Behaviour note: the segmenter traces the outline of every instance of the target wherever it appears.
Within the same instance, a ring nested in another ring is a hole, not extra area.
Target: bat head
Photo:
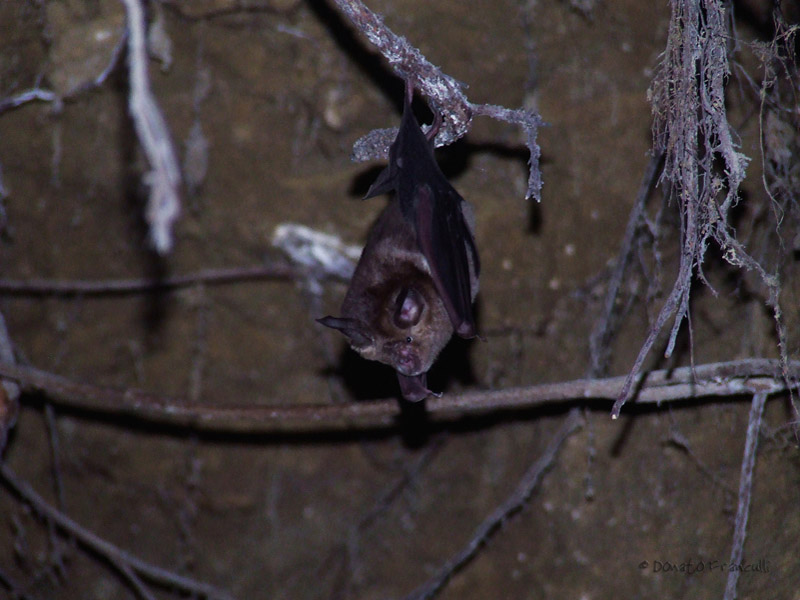
[[[349,317],[327,317],[318,320],[321,324],[341,331],[349,340],[351,347],[366,359],[378,361],[391,366],[404,376],[413,377],[427,372],[440,352],[452,335],[453,329],[445,308],[432,282],[429,278],[411,282],[407,281],[389,290],[374,290],[371,304],[376,310],[370,312],[368,319]]]

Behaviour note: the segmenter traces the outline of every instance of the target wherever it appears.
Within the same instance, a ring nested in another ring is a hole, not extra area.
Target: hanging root
[[[710,242],[718,244],[725,259],[733,266],[756,272],[767,291],[767,302],[772,309],[777,328],[782,362],[787,363],[786,337],[779,300],[781,280],[776,273],[771,273],[749,254],[736,238],[728,215],[739,199],[738,193],[749,159],[739,151],[735,134],[728,121],[725,106],[725,82],[729,74],[728,52],[729,18],[724,3],[717,0],[671,0],[672,12],[666,49],[650,90],[650,97],[654,114],[654,153],[663,152],[665,159],[661,180],[671,191],[671,196],[677,201],[681,216],[682,246],[678,276],[635,361],[625,385],[612,410],[612,417],[617,418],[622,406],[634,393],[633,385],[656,339],[670,319],[674,319],[665,355],[672,354],[679,329],[688,312],[691,284],[695,273],[704,280],[701,268]]]

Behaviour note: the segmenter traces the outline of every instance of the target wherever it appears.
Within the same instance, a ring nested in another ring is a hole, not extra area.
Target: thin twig
[[[743,459],[741,469],[737,511],[731,553],[729,563],[732,568],[728,572],[724,600],[735,600],[737,592],[737,585],[740,572],[739,566],[742,561],[751,496],[753,475],[758,439],[767,394],[757,393],[753,396],[749,418]]]
[[[373,527],[380,517],[389,510],[402,495],[406,489],[414,485],[420,474],[431,463],[433,459],[443,448],[446,434],[442,434],[432,438],[425,446],[420,455],[411,462],[403,467],[401,475],[378,494],[370,509],[363,515],[350,527],[347,536],[347,562],[352,565],[358,563],[360,552],[360,537],[364,532]],[[321,563],[315,572],[322,572],[323,568],[338,554],[342,551],[341,547],[335,547]],[[353,568],[341,575],[341,587],[349,586],[353,577]],[[332,599],[342,599],[348,596],[338,594],[329,596]],[[291,590],[284,589],[284,595],[291,594]]]
[[[0,586],[6,589],[10,592],[12,598],[16,600],[32,600],[32,597],[22,592],[20,587],[0,568]]]
[[[379,494],[372,507],[359,520],[351,532],[353,536],[367,529],[385,512],[390,508],[403,491],[417,480],[421,472],[431,463],[433,459],[444,447],[445,435],[440,435],[427,444],[419,457],[411,464],[405,467],[401,475]]]
[[[191,361],[189,373],[189,390],[188,395],[190,400],[195,403],[200,402],[203,392],[203,384],[208,358],[208,343],[209,315],[211,311],[204,286],[197,286],[196,291],[197,296],[193,304],[194,319],[195,323],[193,341],[191,349]]]
[[[433,597],[443,588],[453,575],[469,562],[509,518],[521,510],[528,501],[546,472],[551,468],[558,453],[566,439],[580,427],[582,422],[580,414],[577,410],[573,410],[553,437],[541,456],[525,473],[513,493],[484,520],[477,528],[465,546],[444,564],[432,578],[406,597],[406,600],[426,600]]]
[[[609,281],[602,314],[589,337],[591,364],[589,376],[600,377],[607,374],[611,341],[614,337],[618,326],[617,303],[620,289],[635,249],[635,242],[641,227],[645,212],[645,206],[657,179],[658,168],[663,158],[662,154],[654,154],[649,161],[644,173],[627,225],[614,270]]]
[[[130,89],[129,108],[139,140],[145,152],[151,169],[144,179],[151,191],[145,217],[150,227],[151,239],[156,250],[162,254],[168,253],[173,245],[172,228],[180,212],[180,195],[181,177],[175,151],[163,116],[150,89],[147,67],[148,60],[144,11],[140,0],[122,0],[126,8],[128,29],[128,50]]]
[[[672,415],[670,415],[671,426],[670,427],[670,436],[666,443],[670,444],[685,453],[703,474],[707,477],[728,496],[732,497],[736,495],[736,491],[727,483],[725,479],[708,466],[695,452],[687,438],[678,429]]]
[[[4,450],[8,433],[15,424],[19,407],[20,386],[12,381],[4,380],[0,384],[0,456]],[[13,365],[15,359],[13,345],[3,316],[0,312],[0,360]]]
[[[262,3],[257,3],[247,0],[232,0],[227,4],[223,2],[217,2],[211,5],[215,8],[203,10],[206,5],[199,3],[188,3],[182,0],[160,0],[160,4],[176,14],[180,19],[190,22],[209,21],[237,15],[258,14],[282,14],[290,12],[295,7],[291,4],[285,8],[269,1]],[[191,12],[195,9],[199,12]]]
[[[541,173],[539,167],[541,152],[537,139],[539,127],[544,123],[538,113],[531,110],[523,109],[512,110],[500,106],[484,104],[478,105],[470,104],[475,115],[483,115],[520,126],[525,133],[527,146],[530,152],[529,165],[529,174],[526,199],[534,199],[540,202],[542,184]]]
[[[58,99],[58,95],[53,91],[37,87],[19,93],[13,96],[4,98],[0,100],[0,114],[34,101],[53,102]]]
[[[311,429],[361,429],[393,426],[400,414],[397,403],[392,400],[338,404],[299,403],[285,404],[258,403],[220,406],[192,404],[181,398],[168,397],[130,388],[125,390],[74,382],[54,374],[28,367],[0,362],[0,376],[19,382],[24,390],[43,393],[56,406],[98,414],[126,416],[178,426],[219,431],[244,432],[304,431]],[[777,394],[788,390],[780,360],[744,359],[736,361],[657,371],[639,376],[636,404],[659,404],[665,402],[683,402],[702,398],[748,396],[754,393]],[[626,380],[626,375],[604,379],[588,379],[429,398],[426,407],[430,417],[442,420],[495,411],[529,409],[546,405],[603,404],[617,397]],[[800,361],[788,364],[791,380],[796,388],[800,375]]]
[[[231,598],[227,593],[212,586],[172,572],[139,559],[91,532],[48,503],[25,482],[20,480],[6,463],[0,463],[0,477],[5,485],[26,502],[39,514],[46,519],[53,522],[62,530],[93,551],[106,558],[115,565],[121,565],[123,569],[129,569],[137,575],[165,588],[178,590],[201,598],[216,599],[227,599]]]
[[[136,279],[80,280],[32,279],[25,280],[0,279],[0,294],[26,296],[59,296],[63,297],[82,296],[103,296],[135,294],[149,292],[162,292],[191,287],[201,284],[208,285],[223,285],[248,281],[271,280],[284,280],[291,281],[305,278],[307,274],[306,270],[283,263],[277,263],[248,267],[233,267],[201,270],[195,273],[162,278]]]
[[[637,380],[646,359],[656,340],[669,319],[686,304],[688,310],[688,295],[690,287],[693,267],[693,243],[688,252],[685,246],[681,258],[681,264],[678,275],[671,291],[649,331],[647,336],[622,387],[619,395],[612,408],[611,415],[614,420],[618,417],[623,406],[633,396]],[[675,324],[682,322],[682,315],[680,319],[676,317]],[[691,226],[692,231],[696,225],[692,219]],[[673,335],[678,331],[674,327]]]
[[[115,561],[114,565],[128,582],[138,596],[143,600],[157,600],[153,594],[146,585],[130,566],[124,563],[120,563]]]
[[[46,427],[48,434],[51,465],[51,471],[53,482],[53,492],[58,509],[63,511],[65,507],[63,487],[60,464],[60,448],[55,410],[51,404],[47,403],[44,408]],[[50,548],[50,561],[58,574],[63,577],[66,572],[64,557],[65,553],[60,540],[57,535],[55,525],[52,521],[48,521],[47,525]]]

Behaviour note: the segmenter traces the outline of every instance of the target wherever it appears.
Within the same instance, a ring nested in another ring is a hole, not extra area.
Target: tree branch
[[[256,433],[260,432],[382,428],[394,425],[400,414],[397,401],[387,400],[339,404],[297,403],[271,404],[266,401],[240,405],[214,406],[193,404],[182,398],[168,397],[131,388],[121,389],[80,383],[37,369],[0,362],[0,376],[18,382],[25,391],[44,393],[53,405],[106,415],[130,416],[139,419],[202,430]],[[657,371],[638,375],[636,382],[638,391],[634,404],[659,404],[663,402],[680,402],[713,397],[750,396],[755,393],[776,394],[797,388],[800,377],[800,362],[792,362],[787,365],[791,384],[788,388],[780,361],[765,359],[746,359],[736,361]],[[626,375],[604,379],[588,379],[429,398],[425,406],[431,419],[445,420],[495,411],[531,409],[542,406],[607,403],[617,398],[626,380]]]
[[[406,80],[427,97],[435,109],[442,114],[443,122],[436,137],[436,146],[442,146],[452,143],[465,135],[469,129],[473,115],[482,115],[521,126],[525,133],[527,146],[530,152],[528,185],[526,197],[540,200],[541,184],[541,174],[539,168],[540,149],[537,142],[538,127],[543,123],[540,116],[532,110],[522,109],[513,110],[498,106],[472,104],[463,92],[461,84],[434,65],[403,37],[395,33],[385,25],[381,16],[373,12],[359,0],[333,0],[336,6],[386,59],[393,71]],[[355,162],[387,157],[390,145],[397,133],[397,129],[381,129],[372,131],[355,142],[352,157]]]
[[[751,498],[753,475],[759,433],[766,399],[766,395],[762,393],[756,393],[753,397],[750,412],[744,452],[741,468],[738,503],[732,547],[729,564],[736,567],[742,563],[743,552]],[[735,600],[740,569],[734,568],[729,570],[724,596],[724,600]]]
[[[200,284],[209,285],[222,285],[247,281],[270,280],[290,280],[303,279],[307,274],[305,269],[277,262],[272,264],[243,267],[232,267],[202,270],[194,273],[163,278],[135,279],[79,280],[34,279],[22,280],[0,278],[0,295],[37,296],[103,296],[132,294],[180,289]]]

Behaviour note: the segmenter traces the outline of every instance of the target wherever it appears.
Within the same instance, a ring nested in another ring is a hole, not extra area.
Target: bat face
[[[432,141],[436,125],[426,138],[410,110],[412,90],[407,87],[406,104],[398,135],[391,148],[389,164],[370,188],[367,197],[394,191],[393,198],[374,224],[342,305],[342,317],[324,317],[319,323],[337,329],[347,336],[351,346],[365,358],[387,364],[396,369],[403,397],[414,402],[431,394],[426,385],[426,373],[454,332],[463,337],[474,337],[476,328],[471,304],[478,290],[479,260],[473,237],[473,221],[471,209],[442,174],[434,158]]]
[[[415,377],[427,372],[438,355],[453,333],[445,310],[432,283],[412,276],[392,280],[392,289],[371,292],[375,294],[372,318],[368,321],[356,317],[328,318],[321,320],[323,324],[341,330],[350,340],[351,346],[366,359],[375,360],[394,367],[402,376]],[[351,313],[346,304],[343,308],[343,314]]]
[[[449,316],[432,277],[426,260],[417,247],[413,229],[404,219],[396,202],[391,202],[377,219],[361,257],[342,305],[342,318],[329,317],[319,320],[322,324],[339,330],[348,337],[351,347],[366,359],[375,360],[394,367],[401,376],[416,377],[427,372],[452,335],[453,329]]]

